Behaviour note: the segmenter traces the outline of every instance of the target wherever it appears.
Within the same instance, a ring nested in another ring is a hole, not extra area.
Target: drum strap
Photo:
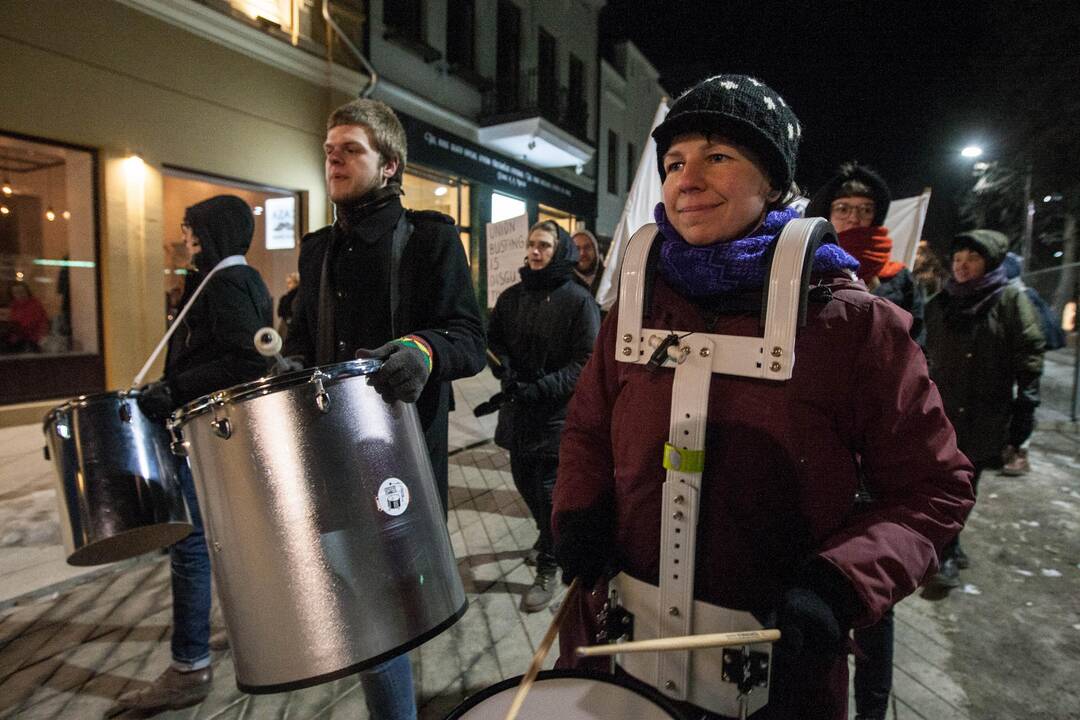
[[[335,331],[332,277],[330,266],[336,251],[333,234],[323,259],[320,275],[318,314],[318,326],[316,348],[316,363],[320,365],[335,362]],[[414,229],[413,224],[407,219],[407,211],[403,211],[392,233],[389,274],[389,302],[391,338],[398,337],[398,311],[400,304],[400,265],[405,249]]]
[[[247,265],[244,255],[231,255],[222,259],[212,268],[189,298],[186,304],[170,326],[133,381],[132,388],[141,385],[149,369],[161,352],[167,345],[169,340],[188,312],[194,305],[196,298],[207,285],[212,276],[219,270],[238,265]]]

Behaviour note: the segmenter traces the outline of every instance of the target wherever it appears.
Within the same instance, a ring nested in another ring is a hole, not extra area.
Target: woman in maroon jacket
[[[768,706],[754,718],[847,718],[846,636],[849,627],[868,625],[936,570],[936,551],[958,532],[972,504],[970,463],[962,456],[919,347],[910,339],[903,314],[892,304],[868,293],[853,275],[858,262],[831,243],[815,253],[808,316],[796,339],[793,377],[784,383],[714,374],[710,383],[696,553],[695,598],[715,605],[750,612],[783,632],[774,652]],[[645,326],[726,335],[759,335],[760,302],[770,245],[795,213],[788,209],[801,126],[782,98],[764,84],[747,76],[721,75],[700,83],[678,99],[655,132],[664,199],[655,211],[660,233],[648,273],[652,288],[644,307]],[[650,584],[658,584],[664,448],[669,432],[673,369],[616,362],[618,306],[602,325],[597,346],[577,385],[562,438],[553,514],[556,554],[566,582],[577,576],[589,587],[615,569]],[[561,665],[573,664],[571,648],[595,637],[599,593],[582,594],[563,627]],[[871,489],[876,502],[864,510],[853,503],[861,482]]]

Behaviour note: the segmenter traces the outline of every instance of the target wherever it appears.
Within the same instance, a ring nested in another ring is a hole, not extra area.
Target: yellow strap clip
[[[687,473],[699,473],[703,472],[705,456],[705,450],[693,450],[677,447],[669,443],[665,443],[663,461],[664,469]]]

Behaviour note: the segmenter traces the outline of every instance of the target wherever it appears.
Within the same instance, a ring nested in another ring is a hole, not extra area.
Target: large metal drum
[[[122,560],[175,543],[193,530],[176,475],[175,460],[169,450],[169,435],[163,426],[144,417],[137,404],[137,390],[78,397],[49,411],[44,420],[46,451],[56,467],[60,526],[69,564],[81,566],[102,564]]]
[[[573,670],[550,670],[539,673],[518,714],[519,720],[661,720],[678,720],[682,717],[670,701],[652,688],[625,678]],[[522,680],[522,675],[493,685],[469,697],[449,714],[445,720],[504,720]]]
[[[384,402],[365,377],[379,367],[378,361],[363,360],[299,371],[238,386],[191,403],[176,414],[172,426],[179,439],[178,450],[189,454],[216,581],[233,650],[238,688],[251,693],[276,692],[320,683],[360,670],[405,652],[445,630],[464,614],[467,605],[414,405]]]

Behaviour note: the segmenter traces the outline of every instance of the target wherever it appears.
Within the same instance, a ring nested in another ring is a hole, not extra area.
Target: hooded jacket
[[[1045,343],[1034,308],[1019,285],[1008,283],[980,305],[972,315],[965,314],[962,300],[950,294],[948,288],[936,294],[926,305],[927,349],[931,376],[940,389],[946,411],[955,428],[960,448],[972,461],[993,466],[1000,462],[1001,452],[1007,443],[1010,424],[1016,416],[1027,416],[1040,401],[1039,382],[1042,372]],[[1003,234],[988,230],[974,230],[957,236],[952,248],[971,247],[986,259],[987,273],[992,272],[1005,260],[1009,241]]]
[[[210,278],[170,340],[165,369],[165,377],[177,406],[207,394],[260,377],[266,372],[266,361],[254,348],[253,339],[257,329],[272,324],[272,298],[258,271],[246,264],[221,269]],[[255,225],[250,207],[236,196],[218,196],[192,206],[185,212],[185,220],[200,243],[200,251],[193,260],[199,271],[188,274],[181,305],[185,305],[206,274],[222,259],[231,255],[244,255],[250,246]]]
[[[601,257],[599,244],[595,236],[591,231],[585,230],[578,230],[571,238],[582,235],[588,238],[592,246],[595,259],[593,266],[589,271],[583,273],[575,267],[574,273],[579,283],[584,287],[595,297],[597,290],[602,279],[605,266]]]
[[[489,320],[488,339],[490,349],[499,357],[508,358],[510,367],[518,381],[536,383],[540,398],[534,403],[504,403],[500,409],[496,437],[497,444],[514,452],[558,456],[561,431],[566,418],[566,408],[583,367],[590,357],[600,323],[598,307],[589,292],[576,281],[577,249],[566,232],[560,227],[552,261],[540,271],[521,268],[522,281],[506,289],[498,298]]]

